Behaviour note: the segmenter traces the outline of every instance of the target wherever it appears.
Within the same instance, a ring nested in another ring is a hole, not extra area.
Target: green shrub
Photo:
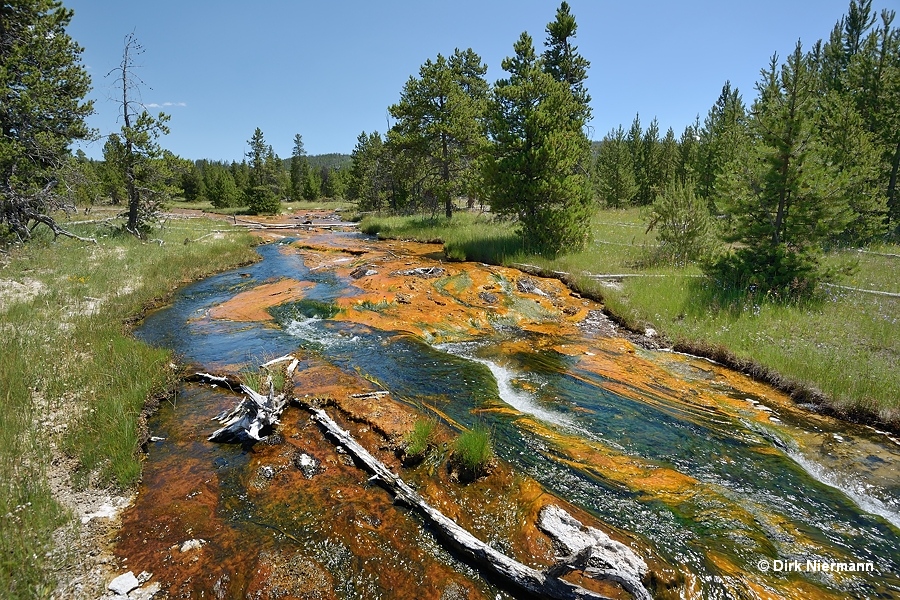
[[[281,208],[281,201],[273,190],[267,186],[257,186],[248,190],[246,201],[250,214],[276,214],[280,212]]]
[[[680,266],[702,259],[709,255],[716,243],[714,235],[713,224],[706,202],[694,194],[692,188],[677,184],[670,184],[663,194],[659,195],[651,207],[648,231],[655,229],[658,233],[657,237],[659,245],[655,247],[651,262],[668,262]]]

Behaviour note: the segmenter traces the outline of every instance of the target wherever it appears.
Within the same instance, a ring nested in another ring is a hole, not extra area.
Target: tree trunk
[[[889,182],[887,195],[888,197],[889,217],[895,226],[900,225],[900,199],[897,198],[897,186],[898,170],[900,170],[900,142],[898,142],[894,154]]]

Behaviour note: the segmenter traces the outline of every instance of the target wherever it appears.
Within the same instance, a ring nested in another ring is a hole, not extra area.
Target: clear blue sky
[[[398,101],[402,86],[426,59],[470,47],[486,62],[491,83],[504,75],[500,64],[522,31],[528,31],[541,51],[547,22],[553,20],[559,1],[552,0],[330,0],[326,1],[248,0],[63,0],[76,13],[68,31],[85,49],[83,60],[92,77],[96,113],[89,121],[103,135],[118,130],[118,105],[111,99],[115,77],[105,75],[120,63],[125,35],[133,31],[144,48],[137,73],[147,85],[141,96],[152,112],[163,110],[171,115],[171,134],[162,139],[163,147],[189,159],[241,160],[256,126],[281,157],[290,157],[294,134],[301,133],[308,153],[351,152],[360,131],[387,131],[387,106]],[[663,133],[670,125],[678,135],[699,114],[702,120],[727,79],[740,89],[747,103],[755,96],[754,85],[773,52],[785,57],[800,38],[806,48],[829,34],[835,22],[846,12],[850,0],[568,0],[578,23],[577,46],[591,64],[587,86],[593,98],[593,139],[621,124],[627,127],[638,112],[645,127],[655,115]],[[102,142],[84,148],[90,157],[102,157]],[[898,8],[895,0],[874,0],[875,9]]]

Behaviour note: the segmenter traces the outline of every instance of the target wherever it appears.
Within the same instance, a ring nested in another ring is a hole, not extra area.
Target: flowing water
[[[458,264],[423,293],[422,280],[397,275],[377,291],[346,275],[348,268],[374,259],[338,253],[337,248],[368,243],[356,234],[327,233],[316,239],[326,249],[306,250],[288,240],[259,247],[261,262],[196,283],[180,291],[171,306],[150,315],[137,333],[148,342],[173,348],[183,361],[209,371],[232,369],[286,353],[297,354],[313,388],[341,389],[343,382],[376,382],[398,400],[453,427],[487,426],[499,457],[516,471],[514,488],[524,495],[547,492],[580,508],[628,538],[661,573],[650,589],[658,597],[739,598],[900,598],[900,443],[888,434],[806,412],[775,391],[707,361],[669,352],[645,350],[591,327],[591,303],[567,296],[582,312],[566,321],[543,296],[516,291],[510,270]],[[278,597],[284,579],[294,581],[293,597],[376,598],[413,597],[505,597],[509,594],[443,549],[416,517],[393,506],[387,494],[366,484],[366,476],[332,468],[309,480],[296,467],[298,453],[337,465],[340,459],[299,411],[286,415],[281,445],[223,446],[204,441],[214,428],[208,419],[236,401],[232,394],[188,384],[151,421],[152,434],[166,439],[151,445],[139,502],[126,516],[119,546],[130,565],[172,570],[183,581],[168,593],[187,597],[201,590],[213,597]],[[470,525],[498,546],[515,550],[537,541],[501,539],[523,516],[503,503],[488,479],[453,491],[458,505],[483,515]],[[303,300],[272,309],[275,320],[257,321],[210,317],[214,307],[282,276],[304,283]],[[490,286],[505,310],[477,307],[477,292]],[[391,256],[418,266],[431,258],[394,247]],[[177,546],[189,539],[202,540],[203,561]],[[420,299],[400,302],[403,289]],[[436,310],[415,306],[427,298]],[[522,482],[537,481],[540,492]]]

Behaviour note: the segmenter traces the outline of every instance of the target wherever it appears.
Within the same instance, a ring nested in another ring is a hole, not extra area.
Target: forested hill
[[[330,154],[312,155],[307,155],[307,161],[311,168],[316,169],[320,169],[324,167],[330,170],[342,169],[350,166],[352,159],[351,155],[338,153],[328,153]],[[291,158],[283,159],[285,169],[289,171]]]

